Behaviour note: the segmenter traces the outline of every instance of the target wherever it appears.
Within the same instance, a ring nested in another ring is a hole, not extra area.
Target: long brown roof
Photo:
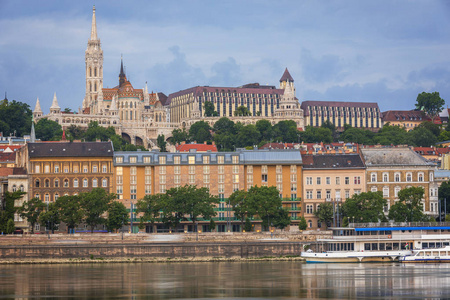
[[[360,102],[340,101],[315,101],[309,100],[311,101],[303,101],[301,105],[302,109],[304,109],[308,106],[321,106],[340,107],[363,107],[374,108],[378,108],[378,103],[374,102]]]
[[[53,143],[41,142],[39,143],[28,143],[28,152],[30,158],[41,157],[113,157],[113,148],[111,142],[59,142]]]
[[[304,169],[353,169],[357,168],[358,169],[365,168],[364,164],[359,154],[319,154],[317,155],[302,155]]]

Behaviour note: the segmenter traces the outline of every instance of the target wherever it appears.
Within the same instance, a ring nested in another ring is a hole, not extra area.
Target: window
[[[118,195],[123,194],[123,187],[121,186],[117,186],[116,192],[118,193],[116,194],[120,194]]]
[[[418,173],[418,180],[419,182],[423,182],[424,180],[424,174],[422,173]]]
[[[195,166],[189,166],[189,174],[195,174]]]
[[[224,185],[223,184],[219,184],[218,187],[218,193],[224,193]]]
[[[432,172],[430,172],[429,176],[429,180],[430,182],[434,181],[434,173]]]
[[[290,168],[290,172],[293,173],[297,173],[297,166],[295,165],[291,165]]]
[[[316,180],[316,184],[319,185],[321,184],[321,177],[317,177]]]
[[[312,185],[313,183],[313,178],[311,177],[306,177],[306,184],[308,185]]]
[[[181,170],[180,166],[174,166],[174,174],[181,174]]]
[[[188,156],[188,163],[192,165],[193,164],[195,164],[195,156]]]
[[[268,169],[267,165],[262,165],[261,168],[261,172],[265,174],[267,174],[268,170]]]
[[[262,179],[262,182],[267,182],[268,181],[267,174],[263,174],[261,175],[262,177],[261,181]]]
[[[377,180],[377,174],[375,173],[371,173],[371,182],[376,182]]]
[[[224,166],[223,165],[219,165],[218,168],[218,172],[219,174],[223,174],[224,172]]]
[[[346,184],[344,185],[349,185],[349,177],[345,177],[344,183]]]
[[[84,188],[88,187],[88,181],[89,180],[85,179],[83,181],[83,187],[86,187]]]
[[[123,157],[116,157],[116,163],[123,163]]]
[[[69,173],[69,166],[68,165],[64,165],[64,173]]]
[[[166,156],[159,156],[159,164],[166,164]]]
[[[165,184],[166,182],[166,175],[160,175],[159,178],[159,180],[161,184]]]
[[[388,173],[383,173],[383,182],[389,182],[388,176],[389,178]]]
[[[135,156],[130,156],[129,161],[130,159],[130,163],[136,163],[137,161],[137,157]]]
[[[398,195],[398,194],[401,189],[400,187],[396,186],[394,189],[394,195],[397,199]]]
[[[281,183],[282,181],[282,174],[276,174],[276,181],[277,183]]]
[[[159,174],[166,174],[166,166],[160,166],[159,169]]]
[[[332,191],[328,190],[326,192],[326,199],[329,200],[331,199],[331,192]]]
[[[44,167],[44,173],[50,173],[50,166],[46,164]]]
[[[233,165],[232,168],[232,173],[235,174],[239,173],[239,166],[237,165]]]
[[[12,187],[12,191],[15,192],[17,191],[17,189],[16,185],[13,185]]]
[[[107,173],[107,166],[108,165],[104,164],[102,166],[102,171],[103,173]]]
[[[329,185],[331,184],[331,177],[326,177],[326,184]]]
[[[97,173],[98,171],[98,166],[97,165],[93,165],[92,170],[93,173]]]
[[[321,199],[321,190],[317,190],[316,194],[316,198],[319,199]]]
[[[65,187],[69,187],[69,183],[68,179],[64,179],[63,187],[64,186]]]
[[[406,181],[408,182],[412,182],[412,173],[407,173],[406,176]]]
[[[312,204],[308,204],[307,206],[306,204],[306,213],[308,214],[312,214],[313,212],[313,206]]]
[[[383,197],[389,197],[389,187],[383,187]]]
[[[203,156],[203,164],[209,164],[210,162],[210,156]]]
[[[210,175],[208,174],[204,174],[203,177],[203,182],[205,183],[209,183],[210,181]]]
[[[60,170],[59,165],[56,164],[54,167],[54,173],[59,173]]]
[[[59,197],[59,195],[57,192],[54,197],[55,202]]]
[[[83,165],[83,173],[88,173],[88,166],[87,165]]]
[[[144,156],[143,158],[143,162],[146,163],[151,163],[151,157],[149,156]]]
[[[247,166],[247,172],[248,174],[252,174],[253,172],[253,167],[254,166],[251,165]]]
[[[59,180],[57,179],[55,179],[54,183],[54,187],[59,187]]]
[[[116,175],[123,175],[123,168],[121,167],[116,167]]]
[[[313,199],[313,191],[311,190],[307,190],[306,193],[306,199]]]
[[[280,165],[276,165],[276,173],[282,173],[282,166]]]
[[[350,191],[349,190],[345,190],[345,199],[349,199],[350,197]]]
[[[146,166],[145,169],[145,175],[151,175],[151,167],[150,166]]]
[[[181,158],[180,156],[174,156],[174,164],[180,164]]]
[[[400,182],[400,173],[395,173],[394,178],[395,182]]]
[[[123,176],[118,175],[116,178],[116,183],[119,184],[123,184]]]
[[[195,175],[191,174],[189,176],[189,184],[195,184]]]
[[[35,173],[40,173],[40,166],[41,165],[37,164],[35,166]]]
[[[45,187],[50,187],[50,181],[51,180],[47,179],[45,181]]]
[[[98,180],[97,179],[93,179],[92,182],[92,187],[98,187]]]
[[[297,174],[291,174],[290,177],[291,182],[297,182]]]
[[[336,179],[336,185],[340,185],[340,177],[339,177],[334,178]]]
[[[224,156],[221,155],[217,157],[218,164],[224,164]]]
[[[361,181],[360,176],[355,176],[354,179],[354,184],[359,184],[357,185],[361,184]]]
[[[239,183],[239,176],[240,175],[237,174],[233,175],[233,183]]]
[[[130,176],[130,184],[137,184],[137,176]]]
[[[45,194],[44,199],[44,201],[48,203],[50,199],[49,194]]]
[[[151,194],[151,185],[146,185],[145,188],[145,194]]]
[[[233,155],[232,158],[232,163],[234,164],[238,164],[239,162],[239,156],[235,155]]]
[[[78,164],[73,166],[73,171],[74,173],[78,173],[79,172],[79,168]]]
[[[377,192],[377,187],[376,186],[372,186],[371,188],[371,192]]]

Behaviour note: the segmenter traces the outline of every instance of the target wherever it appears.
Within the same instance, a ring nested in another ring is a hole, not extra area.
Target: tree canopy
[[[386,221],[386,218],[384,214],[384,208],[387,204],[387,201],[383,197],[381,192],[372,192],[364,192],[360,194],[355,194],[350,198],[345,201],[342,205],[343,212],[346,217],[353,222],[359,223],[374,222]]]
[[[393,220],[396,222],[416,222],[427,221],[430,219],[423,212],[422,200],[424,193],[424,189],[421,187],[411,187],[400,190],[398,194],[399,201],[392,205],[389,211],[389,219]]]
[[[36,137],[37,139],[41,139],[43,141],[51,141],[60,140],[62,136],[63,130],[62,132],[62,127],[57,122],[50,120],[46,118],[43,118],[39,120],[35,126],[35,131]]]
[[[440,97],[439,92],[427,93],[428,92],[423,92],[419,94],[418,95],[416,101],[416,108],[420,110],[423,110],[433,121],[434,119],[442,111],[444,104],[445,106],[445,100]]]
[[[14,135],[17,136],[21,136],[29,134],[31,130],[32,112],[28,104],[20,102],[15,100],[9,101],[5,99],[0,102],[0,132],[2,132],[4,136]]]

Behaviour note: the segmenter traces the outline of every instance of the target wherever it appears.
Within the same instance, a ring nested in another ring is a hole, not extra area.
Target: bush
[[[303,217],[301,217],[299,225],[299,230],[306,230],[307,228],[307,223],[305,218]]]
[[[9,219],[7,223],[6,233],[8,234],[12,234],[15,230],[15,224],[13,220],[14,219]]]
[[[244,228],[246,232],[251,232],[252,230],[252,226],[251,222],[249,218],[246,218],[246,219],[245,223]]]

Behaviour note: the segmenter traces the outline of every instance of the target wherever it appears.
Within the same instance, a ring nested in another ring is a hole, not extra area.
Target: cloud
[[[214,75],[208,80],[210,85],[227,86],[237,86],[242,84],[242,77],[240,65],[238,65],[235,59],[230,56],[228,59],[222,62],[217,62],[212,65],[211,69]]]
[[[346,75],[345,68],[345,64],[342,59],[337,55],[323,55],[318,58],[312,55],[311,51],[302,48],[301,59],[302,71],[305,81],[314,83],[321,82],[335,81],[339,81],[344,79]]]

